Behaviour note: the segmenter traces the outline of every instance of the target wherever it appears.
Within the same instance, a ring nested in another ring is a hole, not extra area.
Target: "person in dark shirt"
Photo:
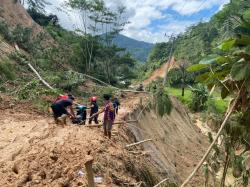
[[[120,105],[120,103],[118,99],[118,98],[115,97],[113,101],[113,105],[115,109],[115,114],[117,115],[118,114],[118,110]]]
[[[63,126],[63,128],[66,123],[66,117],[69,116],[74,119],[75,117],[75,116],[72,105],[73,105],[74,98],[75,97],[71,96],[67,99],[62,99],[55,102],[54,102],[51,106],[54,116],[55,121],[58,125],[59,123]],[[69,111],[66,109],[69,108]]]
[[[90,117],[96,113],[98,113],[99,108],[97,102],[97,98],[95,97],[91,97],[91,101],[90,112],[89,124],[92,124],[93,119],[95,123],[96,124],[100,123],[98,121],[98,115],[93,116],[95,117]]]

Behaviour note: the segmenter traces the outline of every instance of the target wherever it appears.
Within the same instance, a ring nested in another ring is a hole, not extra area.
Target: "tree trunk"
[[[225,187],[225,181],[226,177],[229,164],[229,162],[230,158],[228,152],[226,155],[225,163],[223,171],[223,175],[221,180],[220,187]]]
[[[185,90],[184,85],[182,85],[182,97],[184,97],[184,94]]]

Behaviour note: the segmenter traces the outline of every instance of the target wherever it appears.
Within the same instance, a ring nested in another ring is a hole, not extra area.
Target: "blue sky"
[[[223,7],[223,5],[229,2],[229,0],[104,0],[109,8],[114,9],[119,6],[122,5],[126,7],[126,17],[130,23],[126,25],[122,33],[127,36],[135,39],[152,43],[166,41],[167,39],[164,35],[178,34],[185,31],[186,28],[192,25],[196,24],[201,21],[206,21]],[[47,7],[47,12],[57,14],[60,20],[61,25],[68,29],[74,30],[81,25],[81,20],[79,15],[76,11],[68,9],[64,12],[58,11],[58,7],[62,7],[62,4],[67,0],[51,0],[52,6]]]

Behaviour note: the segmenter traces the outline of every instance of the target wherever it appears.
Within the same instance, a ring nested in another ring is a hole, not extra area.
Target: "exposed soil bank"
[[[146,110],[143,115],[140,119],[139,124],[129,125],[130,130],[132,131],[136,140],[138,141],[151,138],[155,141],[144,143],[143,145],[144,149],[149,152],[154,161],[157,166],[165,176],[176,181],[177,184],[179,184],[187,177],[198,162],[200,160],[209,144],[206,137],[201,133],[200,129],[195,126],[189,116],[187,111],[183,105],[176,99],[172,97],[173,109],[170,116],[166,115],[162,118],[156,115],[155,111],[148,109]],[[198,176],[194,177],[193,181],[190,184],[190,186],[203,186],[203,179],[201,171]],[[140,110],[135,110],[133,114],[129,117],[137,116]]]

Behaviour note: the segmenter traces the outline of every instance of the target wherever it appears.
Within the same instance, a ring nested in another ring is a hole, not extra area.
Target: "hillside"
[[[42,31],[42,29],[37,23],[32,20],[30,16],[26,11],[23,6],[18,3],[13,3],[13,1],[7,0],[1,0],[0,3],[0,9],[1,7],[0,16],[0,21],[6,21],[9,25],[13,27],[13,26],[20,25],[25,27],[29,27],[33,29],[35,34]],[[11,10],[13,11],[8,11]]]
[[[154,44],[149,43],[141,41],[136,40],[125,36],[120,34],[113,39],[113,43],[122,48],[125,48],[127,52],[130,52],[135,59],[141,62],[146,62],[148,55],[154,46]]]
[[[238,15],[241,10],[240,0],[233,0],[232,4],[228,4],[220,11],[211,17],[209,21],[205,22],[200,22],[188,28],[186,32],[175,36],[173,48],[173,54],[177,61],[185,61],[191,64],[195,64],[199,63],[201,59],[212,53],[215,49],[220,43],[222,41],[233,36],[234,32],[233,28],[237,26],[238,22],[234,18],[241,15]],[[148,75],[163,64],[164,64],[169,57],[171,46],[172,48],[172,41],[168,42],[157,43],[154,47],[149,55],[148,61],[145,68],[145,74]]]

